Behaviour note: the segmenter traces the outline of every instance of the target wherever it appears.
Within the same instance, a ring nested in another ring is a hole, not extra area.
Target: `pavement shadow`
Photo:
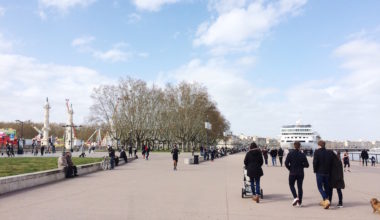
[[[264,193],[264,200],[269,201],[278,201],[289,200],[290,196],[289,198],[289,194],[265,194],[265,191]]]

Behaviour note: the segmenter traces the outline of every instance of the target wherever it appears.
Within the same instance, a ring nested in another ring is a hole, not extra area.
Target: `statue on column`
[[[71,150],[72,146],[74,145],[73,141],[75,137],[74,138],[73,117],[74,111],[73,113],[72,103],[70,107],[69,102],[69,101],[70,100],[66,99],[67,112],[68,116],[68,120],[66,125],[65,136],[65,147],[67,150]]]
[[[44,116],[44,125],[42,129],[42,135],[41,146],[49,147],[49,131],[50,130],[49,125],[49,111],[51,108],[49,104],[48,98],[46,98],[46,102],[44,106],[45,111]]]

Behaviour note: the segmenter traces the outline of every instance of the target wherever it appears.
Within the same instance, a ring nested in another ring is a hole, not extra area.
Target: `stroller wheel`
[[[245,195],[245,191],[242,187],[242,197],[243,199]]]
[[[263,190],[261,188],[260,192],[261,196],[260,196],[262,200],[263,198]]]

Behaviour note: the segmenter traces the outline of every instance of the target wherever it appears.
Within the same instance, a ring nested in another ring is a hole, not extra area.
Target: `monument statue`
[[[73,120],[73,116],[74,112],[73,111],[72,105],[73,104],[69,105],[69,101],[70,100],[66,99],[67,112],[68,116],[68,120],[66,125],[65,136],[65,148],[69,150],[70,150],[72,145],[74,145],[74,143],[72,142],[75,138],[74,136],[73,125],[74,127]]]
[[[50,107],[49,103],[48,98],[46,98],[46,102],[44,106],[45,111],[44,114],[44,125],[42,129],[42,136],[41,145],[44,146],[48,146],[49,144],[49,129],[50,131],[49,124],[49,111],[51,107]]]

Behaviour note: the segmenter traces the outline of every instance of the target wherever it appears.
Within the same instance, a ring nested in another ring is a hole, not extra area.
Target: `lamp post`
[[[18,142],[18,149],[17,154],[23,154],[24,141],[23,132],[24,123],[28,123],[29,121],[30,120],[26,121],[16,120],[17,123],[20,123],[21,127],[21,137]],[[22,141],[21,144],[22,143],[20,146],[20,140]]]
[[[83,126],[80,125],[65,125],[61,126],[66,128],[69,127],[70,127],[70,152],[73,152],[73,128],[78,128]],[[64,143],[66,146],[66,142],[65,139],[66,135],[64,135]],[[64,145],[63,152],[65,152],[65,147]]]
[[[206,131],[206,148],[208,148],[208,130],[211,130],[212,126],[210,122],[209,124],[208,117],[207,115],[206,117],[205,127]]]

